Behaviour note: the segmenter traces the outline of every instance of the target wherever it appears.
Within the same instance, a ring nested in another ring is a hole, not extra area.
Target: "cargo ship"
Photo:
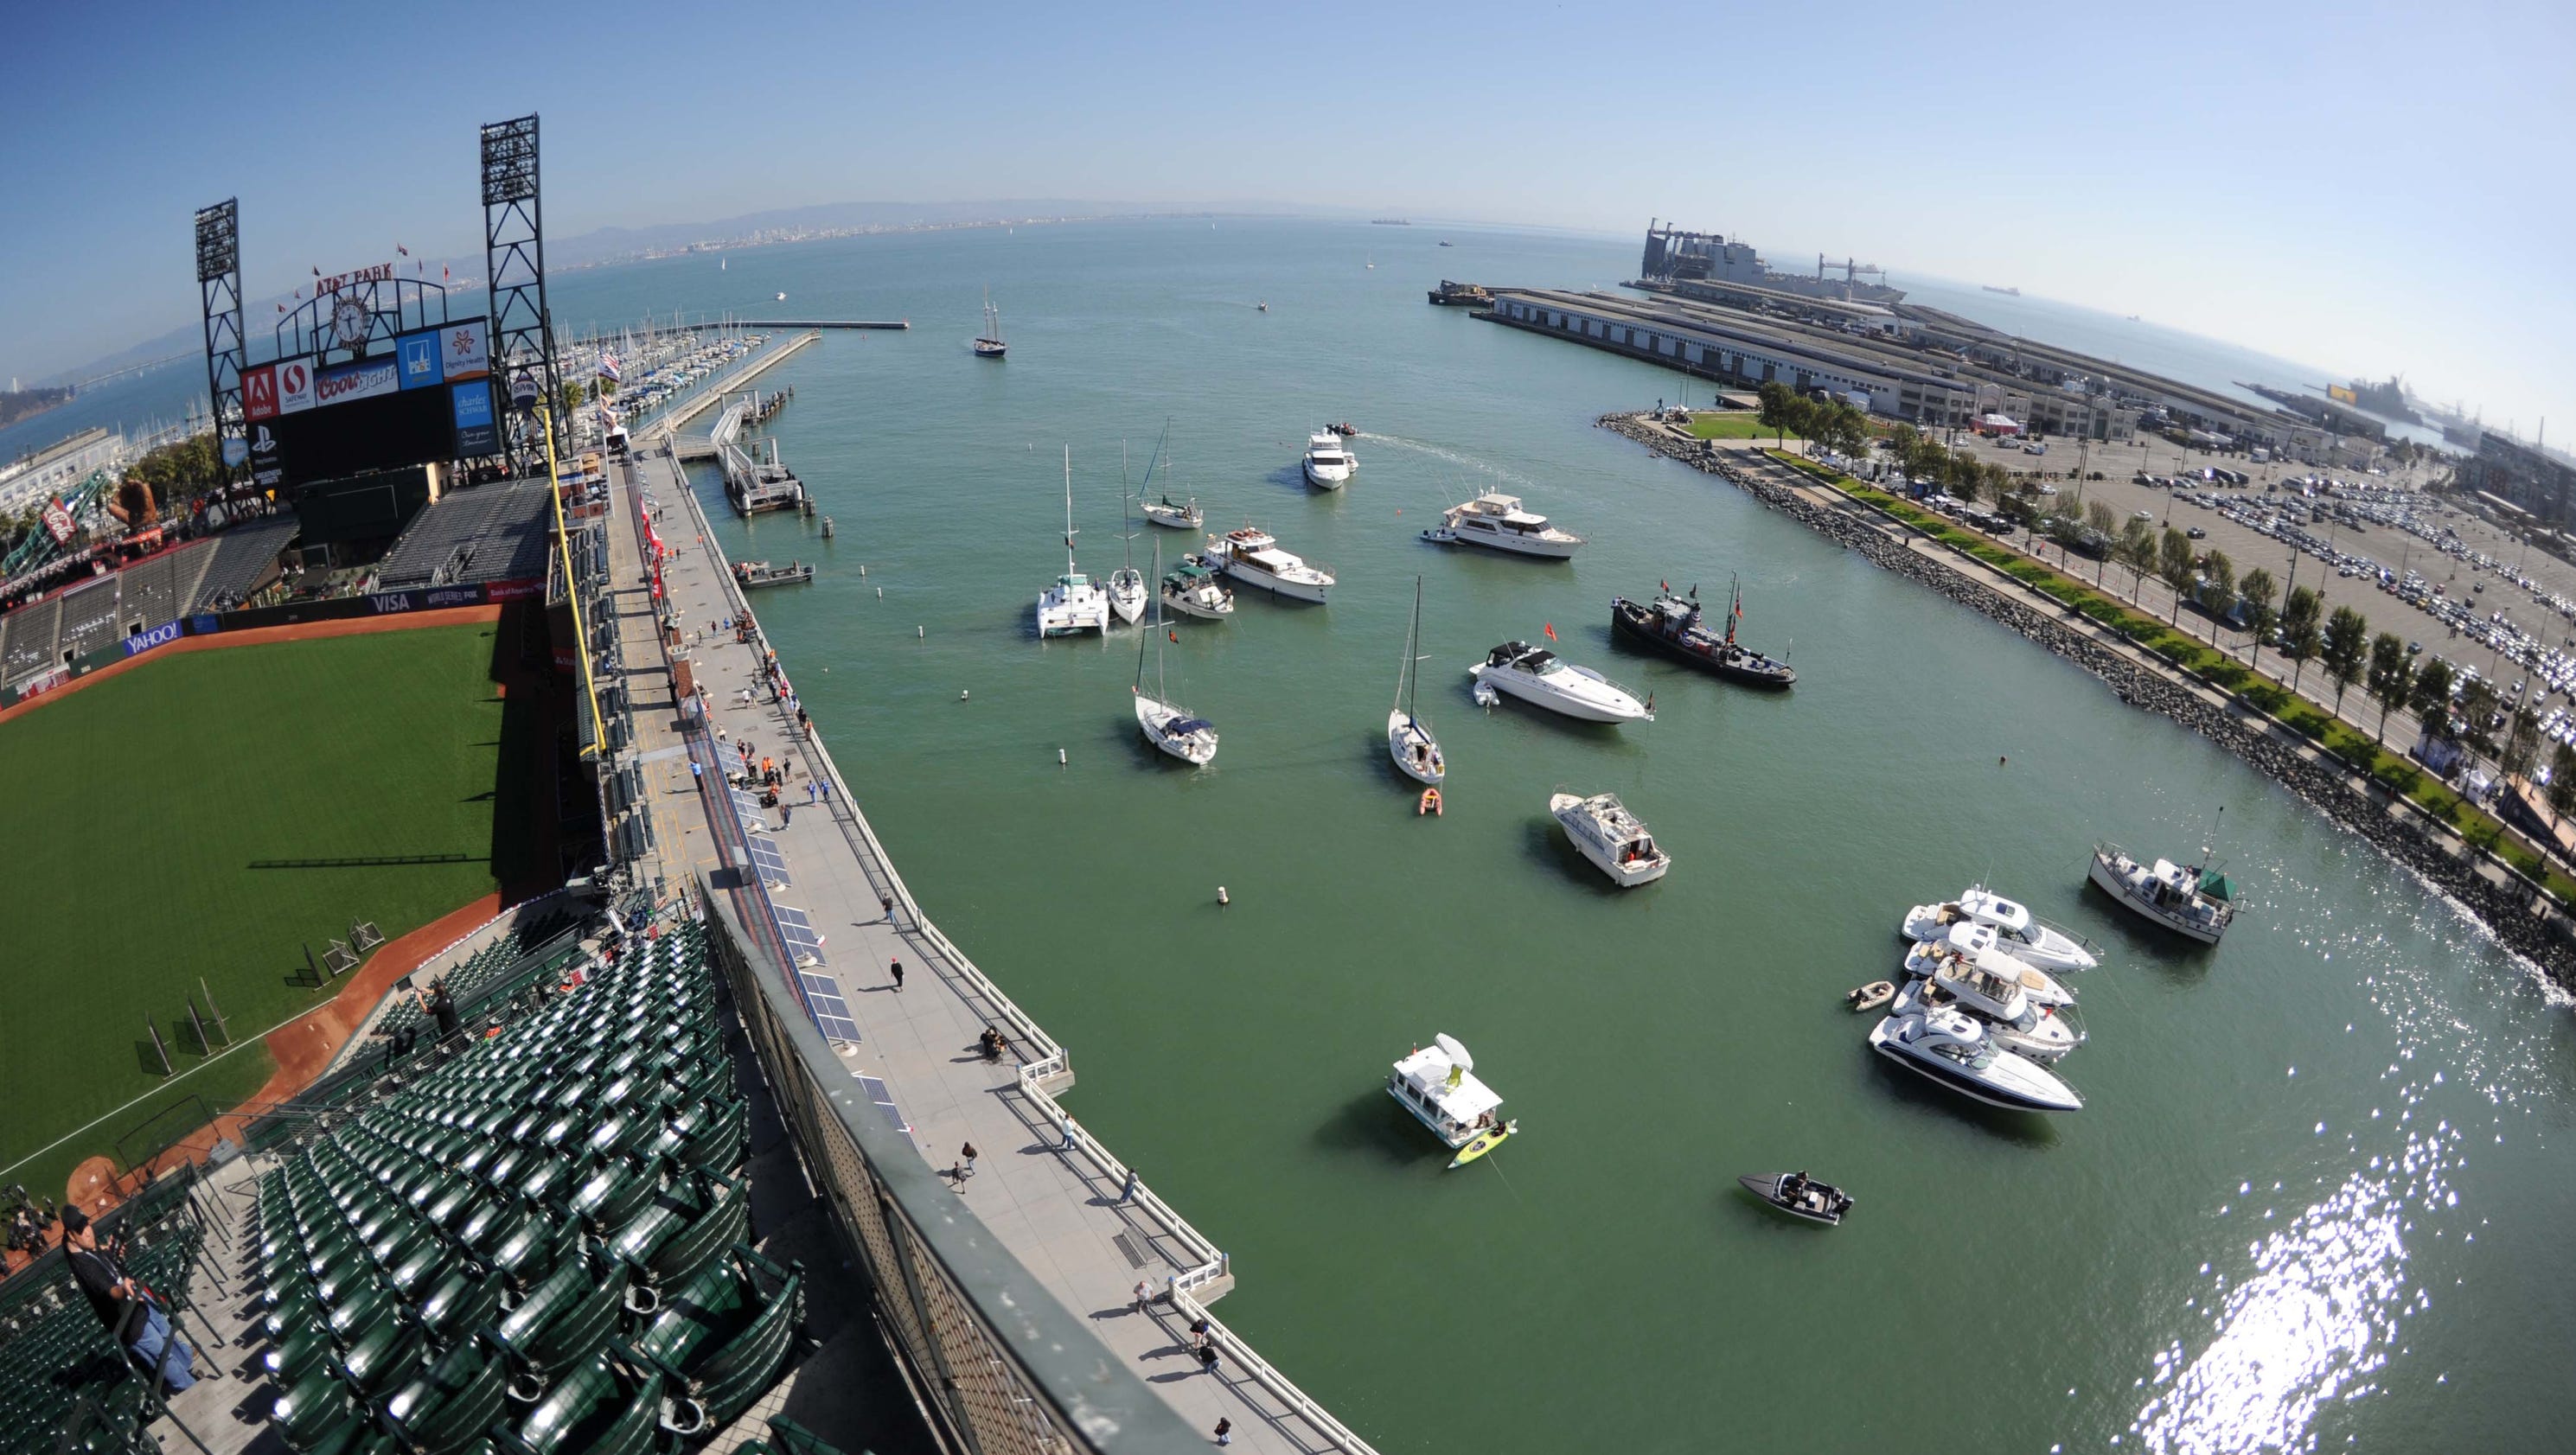
[[[1906,293],[1884,284],[1884,269],[1847,260],[1841,265],[1830,264],[1820,253],[1815,275],[1775,272],[1751,244],[1719,234],[1696,234],[1650,220],[1640,275],[1643,280],[1659,282],[1703,281],[1760,288],[1835,301],[1892,305],[1902,301]],[[1882,281],[1873,283],[1860,281],[1862,275],[1874,275]],[[1841,271],[1841,278],[1828,277],[1829,269]]]
[[[1428,291],[1428,301],[1435,305],[1481,307],[1491,306],[1493,299],[1492,292],[1480,285],[1443,279],[1437,288]]]

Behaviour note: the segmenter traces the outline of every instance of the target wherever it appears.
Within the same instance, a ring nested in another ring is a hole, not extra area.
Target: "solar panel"
[[[765,837],[749,839],[750,856],[763,882],[773,888],[788,887],[793,882],[783,856],[772,841]]]
[[[909,1134],[911,1130],[896,1107],[889,1089],[884,1081],[879,1078],[857,1074],[856,1079],[862,1089],[892,1125],[899,1131]]]
[[[858,1042],[861,1037],[836,981],[829,975],[800,971],[799,978],[817,1026],[827,1037],[846,1042]]]
[[[817,933],[801,910],[783,905],[774,907],[774,921],[793,961],[799,964],[823,962],[822,937]]]

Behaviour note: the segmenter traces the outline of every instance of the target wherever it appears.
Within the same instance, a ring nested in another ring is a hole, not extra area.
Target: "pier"
[[[638,435],[638,445],[675,435],[682,425],[720,404],[729,395],[747,390],[759,376],[819,339],[821,335],[810,327],[772,345],[702,391],[660,412]]]
[[[654,451],[613,466],[612,568],[618,585],[612,668],[636,708],[637,738],[619,757],[636,779],[646,858],[671,883],[699,883],[757,946],[749,971],[787,982],[824,1038],[805,1069],[836,1098],[872,1103],[920,1160],[904,1176],[945,1178],[957,1225],[919,1231],[976,1249],[995,1278],[1031,1280],[1056,1307],[1009,1312],[1015,1327],[994,1329],[960,1310],[942,1316],[917,1289],[880,1289],[888,1335],[928,1379],[926,1394],[988,1449],[1060,1450],[1070,1444],[1025,1426],[1085,1402],[1014,1374],[1047,1320],[1071,1327],[1067,1348],[1051,1348],[1068,1369],[1121,1367],[1202,1441],[1221,1418],[1248,1452],[1375,1452],[1208,1311],[1235,1281],[1229,1257],[1068,1112],[1060,1098],[1074,1086],[1073,1057],[926,918],[817,732],[808,736],[763,678],[763,639],[742,643],[722,622],[755,620],[673,451]],[[787,773],[779,807],[765,809],[723,779],[744,741]],[[1215,1374],[1199,1373],[1188,1330],[1204,1317],[1220,1362]],[[999,1030],[1008,1048],[994,1060],[974,1053],[984,1028]],[[971,1175],[962,1175],[966,1143],[980,1150]],[[887,968],[898,960],[910,974],[898,990]],[[1112,1432],[1084,1426],[1083,1446]],[[779,660],[783,682],[795,681],[795,663]],[[1092,1074],[1154,1075],[1144,1067]],[[685,682],[702,709],[679,699]],[[808,804],[808,783],[829,796]]]

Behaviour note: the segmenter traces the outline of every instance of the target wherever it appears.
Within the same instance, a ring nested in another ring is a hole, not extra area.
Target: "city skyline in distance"
[[[973,28],[935,12],[857,16],[790,5],[762,13],[756,76],[691,67],[705,12],[642,3],[611,29],[582,16],[459,6],[449,36],[506,26],[528,67],[494,67],[305,19],[323,12],[256,5],[254,21],[157,6],[147,24],[75,11],[21,19],[28,82],[6,176],[18,219],[0,240],[0,375],[50,378],[194,321],[187,214],[227,195],[243,199],[247,293],[257,298],[401,243],[420,258],[479,257],[474,126],[535,108],[544,118],[549,235],[693,227],[874,197],[940,207],[1011,197],[1119,199],[1116,210],[1246,210],[1399,215],[1640,237],[1649,216],[1747,238],[1786,271],[1821,251],[1920,275],[2010,287],[2413,388],[2530,435],[2546,415],[2576,422],[2576,286],[2549,265],[2576,208],[2549,182],[2576,103],[2552,78],[2576,49],[2571,17],[2535,6],[2471,6],[2440,21],[2347,7],[2196,8],[2154,27],[2019,7],[1967,15],[1863,4],[1816,22],[1723,14],[1667,17],[1666,45],[1644,45],[1629,20],[1524,3],[1399,13],[1341,6],[1264,16],[1003,10]],[[74,61],[112,56],[118,80],[103,87]],[[1290,83],[1310,62],[1320,87],[1301,96]]]

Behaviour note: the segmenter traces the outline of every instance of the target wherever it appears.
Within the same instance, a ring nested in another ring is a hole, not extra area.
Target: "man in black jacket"
[[[200,1376],[193,1368],[193,1352],[175,1336],[166,1314],[123,1269],[113,1253],[101,1247],[95,1230],[80,1207],[66,1205],[61,1212],[65,1251],[73,1276],[112,1336],[120,1338],[138,1367],[158,1370],[168,1392],[175,1393],[189,1389]]]

